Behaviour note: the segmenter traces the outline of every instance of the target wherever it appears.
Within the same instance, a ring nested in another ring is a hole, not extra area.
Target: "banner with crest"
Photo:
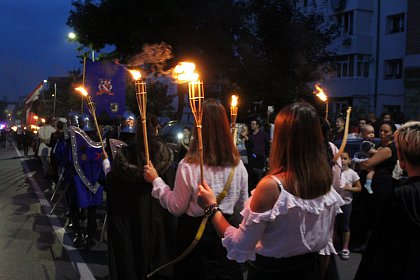
[[[86,66],[85,87],[96,107],[96,114],[99,120],[114,119],[122,115],[125,110],[126,90],[126,71],[125,66],[110,62],[86,61]],[[84,112],[88,112],[87,107]]]

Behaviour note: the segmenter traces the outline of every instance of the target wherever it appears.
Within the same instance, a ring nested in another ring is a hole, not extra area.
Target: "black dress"
[[[409,178],[407,182],[400,186],[393,189],[386,203],[387,206],[381,214],[378,226],[373,232],[356,274],[355,280],[374,279],[393,279],[410,280],[419,279],[420,275],[420,176]]]
[[[151,196],[152,185],[143,180],[143,163],[138,164],[138,152],[134,143],[118,151],[112,163],[112,171],[107,175],[108,213],[108,239],[110,279],[130,280],[135,279],[146,279],[146,275],[174,258],[175,242],[175,231],[176,219],[166,210],[162,208],[159,202]],[[174,180],[174,172],[171,151],[161,142],[158,150],[151,154],[151,160],[163,179],[171,185]],[[172,279],[172,269],[167,269],[156,274],[152,279]]]
[[[242,280],[243,276],[240,264],[227,258],[227,251],[223,246],[221,240],[213,226],[210,220],[208,221],[204,231],[202,237],[193,250],[182,260],[174,265],[174,278],[177,280]],[[190,244],[194,238],[203,217],[192,217],[185,214],[178,218],[177,241],[177,255],[180,255]],[[226,219],[230,219],[230,215],[224,215]]]
[[[397,155],[396,147],[394,143],[392,143],[382,148],[387,147],[391,149],[392,156],[376,166],[375,167],[375,173],[373,177],[371,186],[372,186],[373,193],[371,196],[371,202],[370,204],[372,208],[368,210],[368,215],[370,215],[370,227],[371,229],[375,227],[378,218],[382,212],[384,207],[387,207],[386,201],[390,194],[396,182],[392,177],[392,173],[398,160]]]

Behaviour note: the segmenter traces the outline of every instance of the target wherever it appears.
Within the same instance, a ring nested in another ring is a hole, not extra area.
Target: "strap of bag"
[[[205,215],[202,220],[200,224],[197,232],[194,238],[194,239],[185,251],[180,254],[177,258],[166,264],[156,269],[147,275],[147,279],[151,277],[158,272],[164,269],[177,263],[186,257],[195,247],[201,238],[205,229],[208,220],[208,216]],[[232,182],[235,169],[235,167],[232,167],[227,181],[221,193],[220,192],[216,199],[218,204],[225,198],[230,188]]]
[[[227,195],[231,185],[233,178],[235,170],[235,167],[232,167],[227,181],[221,193],[219,193],[219,194],[216,199],[217,199],[217,204],[220,204],[221,202],[226,196]]]

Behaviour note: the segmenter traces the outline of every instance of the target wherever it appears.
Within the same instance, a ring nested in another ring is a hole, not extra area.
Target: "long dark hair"
[[[203,159],[205,164],[209,166],[236,166],[240,160],[240,156],[238,151],[234,145],[225,108],[217,101],[214,99],[210,98],[203,102],[202,132],[203,148]],[[193,163],[198,164],[199,160],[198,139],[196,126],[194,126],[192,139],[189,150],[185,158],[188,163]]]
[[[311,199],[325,194],[330,191],[332,182],[332,172],[327,160],[327,155],[320,123],[319,118],[315,109],[310,104],[302,102],[297,102],[286,107],[279,112],[275,120],[275,127],[270,156],[270,174],[280,174],[283,183],[286,189],[292,194],[305,199]]]

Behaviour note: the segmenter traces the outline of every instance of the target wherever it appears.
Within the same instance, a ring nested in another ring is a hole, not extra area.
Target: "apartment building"
[[[384,112],[396,113],[401,112],[408,118],[420,118],[420,1],[416,0],[298,0],[297,5],[306,12],[315,12],[324,14],[328,23],[337,25],[339,29],[339,35],[330,46],[330,50],[335,53],[333,71],[320,82],[325,89],[329,96],[329,108],[332,115],[340,114],[349,106],[353,107],[354,116],[356,116],[373,112],[378,116]]]

